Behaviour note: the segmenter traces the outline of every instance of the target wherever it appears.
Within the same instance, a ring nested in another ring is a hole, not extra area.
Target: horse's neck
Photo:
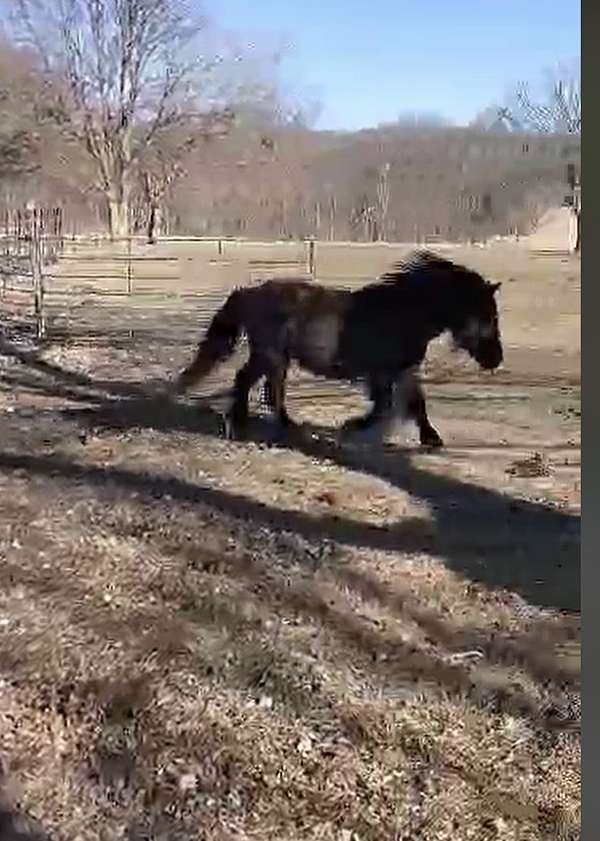
[[[456,319],[457,290],[452,286],[452,279],[443,278],[430,289],[424,289],[424,305],[428,313],[429,318],[431,335],[429,341],[452,329]]]
[[[383,310],[394,326],[394,332],[399,324],[412,335],[419,333],[426,343],[439,336],[453,326],[453,319],[456,309],[456,291],[453,287],[452,278],[438,277],[427,282],[420,278],[404,278],[388,285],[378,284],[360,290],[357,294],[359,309],[365,304],[371,309],[375,318],[380,319]]]

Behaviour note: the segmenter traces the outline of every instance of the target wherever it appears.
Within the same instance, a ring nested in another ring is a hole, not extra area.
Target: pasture
[[[303,440],[277,440],[256,391],[251,440],[232,443],[220,438],[220,413],[244,349],[187,397],[169,404],[157,389],[186,365],[211,316],[233,286],[294,269],[271,262],[302,258],[302,246],[227,243],[219,256],[214,243],[167,242],[134,248],[133,272],[128,281],[124,260],[107,245],[67,248],[48,285],[49,339],[36,346],[29,294],[9,289],[3,298],[0,355],[0,731],[2,738],[0,826],[33,834],[33,826],[57,839],[254,839],[346,841],[469,839],[575,839],[579,837],[579,766],[580,266],[577,258],[532,254],[519,244],[435,249],[503,284],[498,300],[505,351],[504,367],[492,376],[438,342],[423,369],[430,416],[447,446],[435,454],[419,450],[414,427],[399,428],[393,439],[377,447],[337,442],[334,428],[364,407],[361,393],[296,371],[288,386],[289,413],[308,424]],[[321,283],[360,285],[387,269],[409,247],[318,245],[316,276]]]

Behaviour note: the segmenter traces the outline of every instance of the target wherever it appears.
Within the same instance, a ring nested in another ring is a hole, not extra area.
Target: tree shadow
[[[510,497],[497,491],[415,466],[410,449],[391,445],[375,446],[339,445],[330,429],[306,424],[301,433],[283,437],[272,422],[254,416],[248,430],[248,438],[258,444],[288,448],[315,459],[327,459],[338,466],[379,478],[430,505],[435,529],[425,528],[422,520],[405,520],[386,528],[334,516],[314,518],[300,512],[271,509],[242,495],[229,494],[166,478],[157,480],[165,494],[207,503],[239,516],[277,524],[312,538],[332,540],[361,547],[438,554],[450,569],[486,586],[512,590],[534,604],[570,612],[580,611],[580,517],[541,503]],[[180,432],[219,436],[222,430],[222,417],[211,405],[229,393],[229,389],[190,403],[170,401],[146,383],[143,390],[130,383],[100,381],[47,363],[16,348],[5,350],[52,377],[55,382],[39,386],[58,396],[65,388],[92,406],[65,410],[61,414],[97,431],[103,429],[120,431],[146,428],[164,432]],[[139,481],[138,475],[124,470],[118,481],[135,486]],[[82,470],[78,465],[68,466],[54,459],[54,471]],[[28,462],[33,472],[52,467],[42,460]],[[21,458],[27,460],[35,457],[4,455],[2,459]]]
[[[306,424],[302,434],[282,438],[275,425],[265,419],[252,418],[247,437],[255,443],[297,450],[309,458],[326,459],[343,468],[377,477],[427,503],[431,508],[435,526],[433,533],[422,529],[416,536],[413,524],[402,523],[383,529],[331,518],[322,520],[321,536],[360,546],[392,549],[408,552],[430,552],[441,556],[449,568],[489,587],[510,589],[536,605],[578,612],[580,608],[580,517],[541,503],[510,497],[497,491],[424,469],[415,465],[412,459],[413,450],[392,445],[376,446],[339,445],[330,429]],[[169,403],[159,399],[135,400],[102,405],[87,412],[86,422],[97,428],[123,429],[144,428],[219,436],[222,430],[222,416],[210,406],[210,397],[193,405]]]
[[[375,600],[402,616],[407,616],[418,624],[428,636],[451,652],[476,651],[489,662],[499,662],[524,666],[532,677],[539,682],[553,680],[560,684],[579,685],[579,669],[557,661],[555,654],[555,643],[577,640],[580,631],[578,616],[564,617],[559,626],[542,620],[535,621],[525,634],[518,635],[495,632],[489,628],[473,627],[462,629],[438,611],[422,606],[415,595],[390,586],[368,572],[344,565],[336,565],[335,575],[340,581],[357,592],[366,600]]]
[[[25,389],[51,397],[59,397],[76,402],[95,403],[101,415],[104,410],[114,422],[121,415],[136,425],[146,426],[146,423],[136,424],[137,418],[154,418],[154,423],[162,416],[163,429],[170,408],[161,393],[165,384],[163,379],[126,380],[94,378],[83,372],[71,370],[44,360],[38,349],[29,351],[0,335],[0,354],[11,357],[21,363],[21,368],[2,370],[0,377],[0,384],[7,390]],[[211,394],[209,399],[213,401],[226,398],[232,391],[228,388]],[[191,423],[192,413],[187,431],[196,431],[198,419],[195,415],[195,425]],[[172,413],[168,416],[174,422],[177,415]]]
[[[382,683],[413,691],[430,686],[436,691],[455,693],[476,706],[491,705],[493,709],[525,717],[547,736],[553,730],[572,727],[573,720],[557,723],[537,699],[516,685],[501,687],[462,663],[447,663],[430,650],[413,647],[392,630],[373,626],[351,609],[331,603],[318,580],[304,575],[290,585],[287,575],[273,572],[252,550],[261,539],[260,524],[279,525],[285,512],[174,478],[138,473],[118,467],[85,466],[56,456],[40,457],[1,453],[0,464],[4,469],[25,469],[34,474],[93,487],[100,497],[103,488],[111,505],[118,507],[119,495],[134,489],[149,498],[172,496],[172,509],[179,503],[206,504],[241,518],[249,513],[251,524],[241,532],[247,542],[226,560],[222,574],[241,582],[250,597],[271,612],[274,606],[316,621],[338,640],[349,663],[365,657],[371,671]],[[263,659],[249,666],[253,653],[252,622],[239,613],[234,599],[224,597],[214,603],[211,587],[178,592],[167,607],[159,598],[154,607],[133,608],[127,601],[115,608],[106,606],[99,593],[94,604],[72,568],[59,576],[51,569],[44,571],[33,565],[28,572],[17,564],[5,565],[5,573],[45,596],[64,601],[72,622],[85,625],[103,638],[123,640],[134,652],[133,661],[143,662],[151,651],[171,669],[180,657],[186,658],[186,665],[197,674],[212,664],[203,655],[185,648],[190,626],[227,629],[241,665],[234,674],[227,673],[222,678],[256,695],[266,691],[294,709],[299,716],[309,718],[316,704],[326,705],[347,729],[352,725],[338,699],[317,684],[305,689],[297,664],[283,642],[263,651]],[[162,553],[181,559],[182,566],[206,564],[209,570],[222,562],[222,553],[204,549],[200,540],[174,545],[169,536],[163,536],[160,508],[156,508],[156,521],[149,540]],[[98,787],[108,795],[124,786],[135,791],[143,766],[129,768],[131,756],[103,752],[100,745],[97,750]],[[391,596],[351,568],[344,580],[339,566],[334,564],[334,574],[366,597],[384,601]],[[331,535],[332,524],[325,518],[314,518],[300,512],[291,512],[295,518],[290,529],[301,534]],[[416,604],[408,605],[409,614],[425,629],[437,633],[450,646],[457,644],[441,619],[438,625]],[[148,818],[171,801],[167,783],[148,809]],[[357,545],[368,545],[370,529],[355,522]],[[122,536],[109,517],[101,529]],[[23,657],[9,651],[4,669],[17,671],[17,662],[10,666],[10,656]],[[15,841],[45,841],[42,836],[17,836]],[[396,600],[392,607],[403,608]],[[202,533],[201,515],[198,533]]]
[[[238,594],[221,594],[206,583],[215,570],[243,587],[241,592],[270,615],[296,615],[316,622],[335,638],[347,661],[360,664],[383,683],[411,693],[420,688],[457,694],[476,706],[493,704],[496,710],[528,717],[533,725],[546,730],[572,726],[572,720],[557,725],[552,716],[532,695],[513,682],[503,685],[471,669],[468,662],[445,660],[436,651],[413,644],[394,629],[377,626],[355,612],[348,604],[334,601],[308,568],[296,578],[275,570],[249,550],[261,539],[251,528],[243,532],[240,549],[224,560],[222,553],[182,539],[174,543],[162,534],[160,511],[156,512],[155,527],[144,540],[166,558],[173,556],[207,576],[203,586],[196,590],[180,587],[165,599],[160,582],[149,584],[148,594],[156,597],[151,604],[108,606],[100,593],[93,599],[71,569],[58,577],[52,569],[23,568],[17,564],[3,564],[4,575],[13,585],[18,584],[46,599],[58,600],[68,613],[70,622],[92,631],[103,639],[124,643],[135,661],[144,662],[150,654],[153,660],[170,668],[185,660],[196,675],[214,675],[214,656],[193,650],[194,628],[226,630],[240,667],[226,675],[227,683],[254,693],[267,689],[303,718],[315,704],[326,704],[333,712],[339,700],[330,691],[313,684],[308,689],[297,680],[298,664],[283,641],[264,650],[256,663],[255,636],[263,627],[239,609]],[[22,637],[16,649],[0,647],[0,669],[15,676],[26,656],[27,637]],[[424,612],[410,610],[410,617],[428,631],[433,629]],[[456,647],[450,628],[441,623],[443,644]],[[104,521],[101,530],[122,537],[125,532]],[[91,468],[83,477],[93,486],[97,484],[97,473]],[[361,590],[352,579],[338,576],[338,566],[333,566],[334,577]],[[565,676],[547,672],[543,678],[561,679]],[[120,471],[114,468],[113,482],[120,484]],[[500,662],[502,658],[492,655],[490,662]],[[522,658],[526,670],[530,664]]]
[[[205,505],[223,512],[238,519],[297,533],[310,540],[330,540],[359,547],[384,550],[422,551],[426,541],[422,531],[424,521],[420,518],[408,518],[394,527],[380,527],[333,515],[313,517],[301,511],[274,508],[245,496],[195,484],[174,477],[138,472],[125,468],[81,464],[60,456],[40,456],[0,451],[0,470],[28,471],[28,473],[85,482],[106,489],[115,484],[130,491],[136,491],[155,499],[167,497],[183,502]]]
[[[298,511],[282,511],[224,491],[202,487],[176,478],[139,473],[119,467],[103,467],[79,464],[57,456],[35,456],[4,453],[0,455],[0,467],[6,470],[26,470],[30,473],[94,486],[109,495],[114,505],[114,488],[136,492],[158,500],[169,497],[176,503],[205,505],[222,510],[228,515],[252,523],[252,531],[262,525],[299,534],[308,539],[329,540],[371,548],[424,551],[423,520],[404,521],[392,530],[369,526],[346,518],[314,517]],[[335,609],[314,591],[290,590],[276,586],[270,578],[267,597],[271,602],[275,596],[289,608],[308,615],[326,624],[352,648],[385,657],[396,676],[416,675],[425,681],[434,679],[454,690],[469,688],[468,675],[454,666],[442,667],[438,659],[419,651],[408,651],[401,640],[365,626],[358,617],[351,618]],[[549,651],[541,652],[539,657],[517,640],[493,639],[493,635],[481,633],[476,641],[488,651],[491,660],[521,662],[537,677],[572,682],[574,676],[554,665]],[[401,597],[386,590],[382,584],[354,570],[348,571],[334,563],[335,576],[368,599],[374,597],[400,611],[406,609]],[[465,642],[447,622],[412,603],[407,612],[425,631],[451,650],[459,649]],[[235,574],[245,578],[257,576],[258,583],[266,570],[258,571],[245,559]],[[184,542],[171,550],[185,556],[187,550]],[[118,632],[118,625],[110,624],[104,631]],[[528,703],[522,700],[517,706],[522,712]],[[194,542],[189,548],[197,557],[197,547]]]
[[[21,347],[0,335],[0,353],[18,360],[25,368],[52,378],[52,383],[43,383],[12,372],[3,372],[2,379],[11,384],[36,388],[54,396],[79,397],[80,400],[83,395],[75,389],[85,389],[92,393],[105,392],[115,397],[131,397],[148,395],[151,385],[127,381],[95,379],[84,373],[67,369],[44,360],[41,356],[39,350],[31,350]]]
[[[487,488],[417,467],[406,452],[393,447],[378,448],[371,451],[363,447],[340,447],[326,441],[324,455],[342,467],[376,476],[428,503],[436,524],[432,552],[440,555],[451,569],[487,586],[513,590],[534,604],[569,611],[580,611],[580,518],[574,515],[530,500],[518,500]],[[310,440],[308,445],[301,443],[300,448],[308,455],[315,449]]]
[[[3,788],[4,773],[0,767],[0,840],[5,841],[51,841],[51,836],[37,823],[12,805],[9,798]]]

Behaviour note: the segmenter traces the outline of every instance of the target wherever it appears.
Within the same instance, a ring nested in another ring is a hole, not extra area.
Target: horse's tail
[[[236,290],[229,295],[225,303],[214,316],[191,364],[179,375],[175,381],[173,389],[175,393],[182,393],[209,374],[212,369],[219,363],[224,361],[232,355],[243,326],[241,319],[240,306],[241,298],[244,290]]]

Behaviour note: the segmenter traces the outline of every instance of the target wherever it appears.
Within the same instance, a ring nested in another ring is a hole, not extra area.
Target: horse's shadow
[[[435,527],[418,538],[413,529],[391,528],[385,540],[378,540],[366,522],[361,530],[358,523],[347,522],[347,543],[415,552],[423,551],[440,556],[452,570],[487,586],[513,590],[532,603],[568,611],[580,611],[580,517],[536,502],[515,499],[499,492],[415,466],[414,449],[387,444],[361,445],[348,440],[342,443],[333,429],[309,424],[285,435],[268,417],[253,416],[244,438],[267,448],[274,447],[292,449],[314,459],[326,459],[343,468],[375,476],[427,503],[431,509]],[[96,430],[148,428],[168,432],[177,431],[215,437],[223,435],[223,416],[211,403],[210,397],[191,402],[176,402],[160,397],[110,401],[84,412],[86,422]],[[344,521],[340,519],[331,537],[343,541]]]

